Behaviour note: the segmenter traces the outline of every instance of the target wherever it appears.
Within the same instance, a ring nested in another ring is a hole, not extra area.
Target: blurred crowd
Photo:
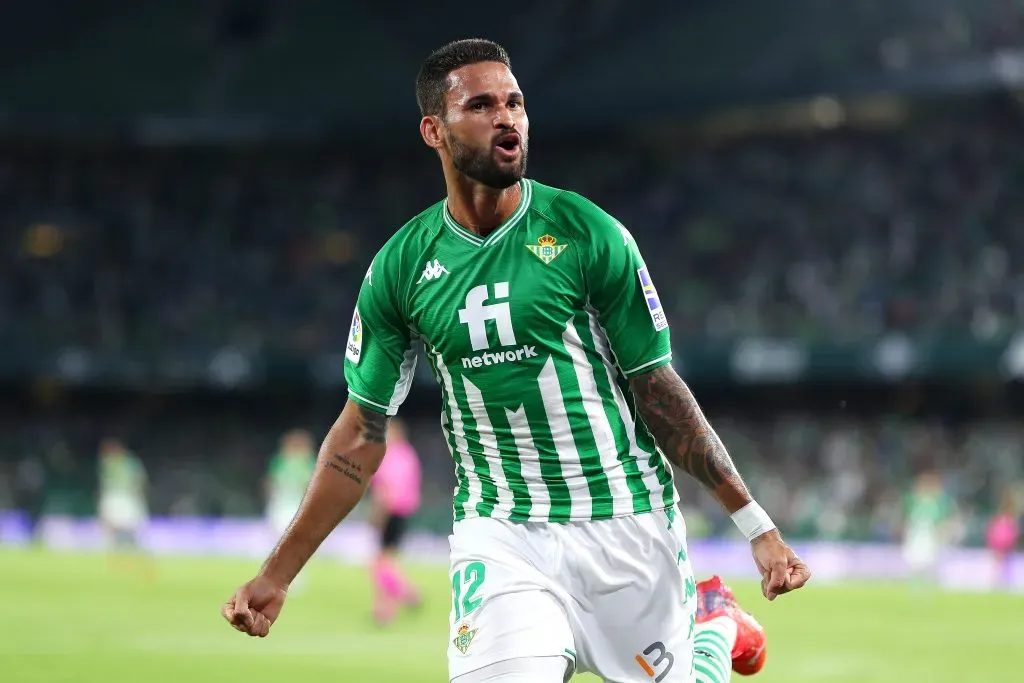
[[[1024,312],[1024,151],[1024,133],[1016,109],[1005,103],[957,107],[894,130],[835,130],[723,140],[618,138],[548,139],[535,130],[530,176],[589,196],[630,228],[651,266],[677,341],[752,335],[785,336],[811,341],[861,342],[895,329],[931,340],[966,336],[985,341],[1016,332]],[[228,347],[289,352],[301,357],[342,348],[358,286],[374,253],[395,229],[444,194],[435,156],[419,147],[412,133],[401,149],[285,146],[256,148],[116,147],[101,145],[0,147],[0,325],[5,361],[80,347],[119,354],[207,353]],[[922,467],[935,467],[957,505],[964,543],[978,543],[1007,488],[1024,479],[1024,426],[1007,419],[959,424],[895,416],[839,419],[803,413],[758,418],[722,412],[714,422],[759,499],[792,537],[897,539],[905,494]],[[95,448],[109,432],[117,432],[150,470],[152,510],[157,514],[252,515],[262,513],[262,478],[279,436],[296,424],[294,410],[257,418],[243,408],[211,414],[198,409],[171,416],[158,409],[129,414],[0,415],[0,507],[89,515],[95,508]],[[449,526],[453,467],[435,419],[412,418],[409,430],[428,474],[420,526],[442,532]],[[711,498],[680,476],[684,510],[692,536],[723,533],[732,526]],[[304,425],[318,437],[335,416],[321,414]]]
[[[795,538],[897,541],[902,536],[906,499],[916,477],[929,470],[939,473],[943,488],[956,505],[957,543],[981,544],[987,524],[1007,495],[1024,495],[1024,426],[1015,421],[980,421],[954,426],[939,420],[914,420],[897,417],[835,419],[795,412],[767,419],[715,415],[715,425],[755,495],[787,533]],[[93,515],[95,508],[96,448],[116,423],[129,449],[143,459],[151,481],[150,506],[154,515],[211,515],[256,516],[263,514],[267,465],[282,435],[293,426],[284,415],[266,420],[243,412],[207,414],[197,411],[189,415],[137,417],[113,416],[108,421],[67,414],[57,421],[6,422],[0,454],[0,509],[17,507],[38,513]],[[419,528],[440,533],[450,530],[454,465],[435,418],[408,419],[410,437],[422,460],[424,476],[423,506],[415,522]],[[676,472],[689,534],[694,537],[735,533],[732,524],[713,499],[684,474]],[[330,421],[309,427],[315,443]]]
[[[895,70],[916,66],[949,63],[959,58],[986,55],[998,50],[1019,48],[1024,30],[1024,9],[1017,0],[903,0],[899,2],[884,0],[867,0],[829,11],[807,20],[812,24],[816,21],[826,23],[851,42],[851,60],[858,60],[865,66],[876,64]],[[823,43],[820,48],[827,53],[828,49]]]
[[[1024,30],[1024,12],[1018,0],[779,0],[770,4],[751,0],[677,3],[612,0],[523,0],[497,23],[450,0],[435,0],[432,12],[398,17],[387,5],[366,4],[341,7],[328,0],[215,0],[199,3],[168,3],[157,0],[137,0],[128,7],[115,0],[41,0],[0,8],[0,36],[12,69],[0,64],[1,111],[49,117],[63,106],[105,122],[118,116],[251,114],[279,116],[300,127],[302,119],[332,112],[345,118],[363,104],[349,92],[383,83],[392,108],[411,80],[411,66],[446,39],[482,35],[508,45],[522,83],[559,90],[582,83],[616,93],[644,81],[650,88],[675,77],[677,88],[741,83],[748,88],[780,87],[795,80],[834,79],[849,74],[909,73],[915,69],[984,58],[1001,49],[1019,47]],[[671,69],[646,69],[647,64],[665,62]],[[372,59],[374,80],[364,77]]]
[[[744,141],[693,151],[667,160],[658,178],[636,192],[636,209],[621,201],[633,224],[661,228],[648,236],[650,259],[659,259],[657,272],[676,277],[674,330],[715,335],[762,333],[844,341],[874,336],[886,330],[954,334],[968,331],[984,339],[1012,329],[1024,311],[1024,281],[1021,277],[1024,235],[1018,228],[1024,215],[1024,203],[1014,189],[1024,173],[1024,158],[1015,152],[1021,130],[1017,121],[988,119],[985,125],[953,118],[886,133],[834,133],[797,138]]]
[[[1024,180],[1024,131],[1015,112],[1003,106],[941,115],[896,131],[838,131],[714,142],[691,141],[646,145],[624,140],[540,140],[534,145],[530,176],[589,196],[631,228],[648,261],[668,308],[675,338],[763,334],[841,341],[869,339],[887,330],[991,338],[1011,331],[1024,312],[1024,196],[1015,190]],[[399,151],[340,149],[208,149],[8,148],[0,150],[0,324],[6,348],[39,354],[77,345],[101,351],[205,351],[231,346],[250,351],[272,348],[303,354],[341,349],[357,288],[376,249],[409,218],[444,195],[435,158],[412,140]]]

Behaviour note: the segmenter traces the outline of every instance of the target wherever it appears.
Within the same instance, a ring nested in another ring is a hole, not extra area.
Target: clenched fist
[[[772,530],[757,537],[751,543],[754,560],[762,577],[761,585],[764,596],[770,601],[783,594],[801,588],[811,577],[811,572],[808,567],[785,542],[777,530]]]
[[[279,585],[263,575],[257,577],[239,587],[235,594],[223,604],[221,614],[236,630],[258,637],[266,637],[271,627],[281,612],[287,593],[287,587]]]

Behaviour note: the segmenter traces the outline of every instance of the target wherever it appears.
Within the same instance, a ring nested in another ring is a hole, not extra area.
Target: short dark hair
[[[484,39],[464,39],[451,42],[439,48],[430,54],[423,63],[417,76],[416,87],[417,100],[422,116],[443,116],[446,109],[445,96],[447,89],[447,78],[451,72],[467,65],[483,62],[499,62],[510,68],[509,56],[502,46],[492,41]]]

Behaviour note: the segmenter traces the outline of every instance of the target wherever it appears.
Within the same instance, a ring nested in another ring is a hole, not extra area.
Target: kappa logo
[[[428,281],[440,278],[444,275],[450,274],[450,271],[441,264],[438,259],[434,259],[432,263],[429,259],[426,263],[425,267],[419,279],[415,284],[419,284],[425,280]]]
[[[631,233],[620,223],[616,221],[617,226],[623,239],[623,245],[626,246],[629,242],[633,240]]]

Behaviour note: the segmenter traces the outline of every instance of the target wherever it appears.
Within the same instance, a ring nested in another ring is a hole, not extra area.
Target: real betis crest
[[[465,655],[469,648],[478,630],[479,629],[470,629],[469,625],[463,622],[458,629],[456,638],[452,641],[455,647]]]
[[[556,238],[548,234],[546,234],[538,238],[538,245],[527,244],[526,248],[544,263],[548,264],[564,251],[569,246],[565,244],[558,245]]]

